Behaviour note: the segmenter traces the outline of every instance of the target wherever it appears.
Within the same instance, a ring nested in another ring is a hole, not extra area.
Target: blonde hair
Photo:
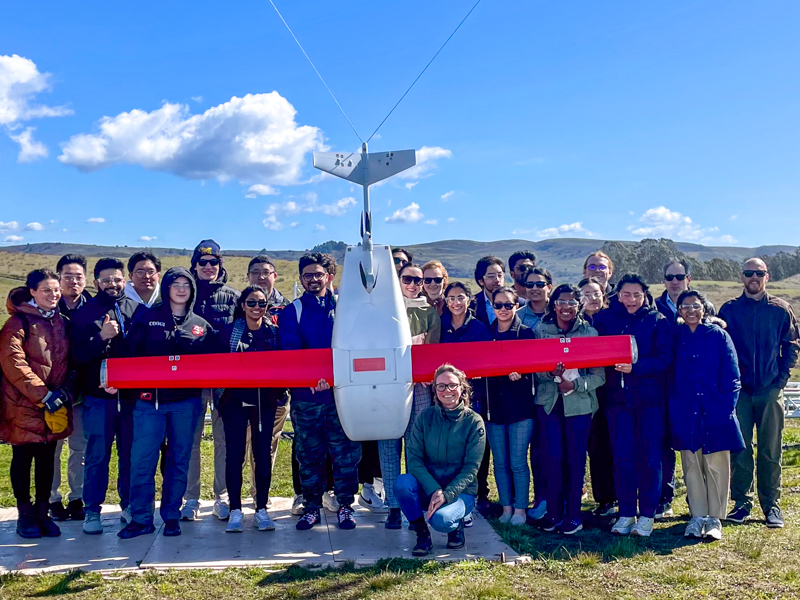
[[[425,270],[430,269],[439,269],[441,272],[444,279],[442,283],[442,292],[440,297],[444,295],[444,291],[448,284],[449,278],[447,270],[441,262],[437,260],[432,260],[425,263],[422,267],[423,277]],[[423,286],[423,293],[428,300],[432,300],[428,296]]]
[[[606,260],[612,272],[614,271],[614,265],[612,260],[607,254],[602,251],[597,251],[588,255],[586,259],[583,266],[584,272],[586,269],[588,264],[588,260],[593,257],[595,257]]]
[[[445,373],[449,373],[453,375],[457,378],[462,389],[461,399],[467,409],[470,407],[472,392],[472,388],[464,372],[449,363],[445,363],[438,367],[434,375],[434,400],[438,403],[438,397],[436,393],[435,386],[439,376]]]

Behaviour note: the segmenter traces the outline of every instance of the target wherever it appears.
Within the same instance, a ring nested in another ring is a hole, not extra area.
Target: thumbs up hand
[[[102,340],[106,341],[114,337],[119,334],[119,325],[116,321],[112,321],[109,315],[106,315],[100,332],[100,336]]]

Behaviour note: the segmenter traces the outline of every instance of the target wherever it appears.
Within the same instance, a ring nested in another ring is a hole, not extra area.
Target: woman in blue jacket
[[[730,474],[730,453],[745,448],[736,412],[736,405],[741,385],[737,355],[731,338],[724,329],[725,322],[708,315],[708,304],[704,294],[694,290],[687,290],[679,296],[677,304],[679,315],[674,335],[675,343],[674,382],[669,399],[669,410],[673,447],[680,451],[691,517],[684,536],[719,540],[722,536],[721,520],[725,517],[729,492]]]
[[[672,326],[655,307],[647,285],[639,275],[630,273],[623,276],[618,284],[616,297],[612,299],[609,308],[598,313],[594,319],[594,326],[600,335],[633,335],[638,348],[638,360],[633,364],[620,364],[606,368],[606,385],[607,415],[613,453],[615,490],[619,503],[619,517],[611,532],[620,535],[632,534],[644,537],[651,535],[661,493],[662,443],[666,405],[666,372],[672,361]],[[637,520],[637,497],[639,519]]]

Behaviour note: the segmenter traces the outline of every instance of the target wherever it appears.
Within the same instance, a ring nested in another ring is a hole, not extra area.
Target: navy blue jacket
[[[332,294],[326,293],[322,298],[306,292],[299,298],[281,310],[278,319],[280,335],[280,346],[282,350],[310,349],[321,348],[331,348],[335,308],[335,300]],[[329,390],[314,393],[308,388],[293,388],[291,392],[293,399],[328,404],[334,402],[333,391]],[[300,318],[298,323],[296,304],[298,300],[302,307]]]
[[[674,335],[674,376],[669,397],[669,413],[674,450],[688,450],[692,452],[702,449],[704,454],[728,450],[737,451],[745,447],[736,413],[736,405],[741,387],[737,356],[733,341],[726,331],[715,322],[705,321],[692,333],[688,325],[679,320],[676,325]]]
[[[453,328],[451,312],[445,310],[441,318],[442,324],[440,343],[450,343],[471,342],[492,341],[493,337],[489,329],[468,310],[464,322],[461,327],[457,329]],[[486,418],[486,407],[485,403],[487,383],[486,378],[469,379],[473,389],[471,408]]]
[[[614,298],[608,308],[597,313],[593,320],[593,325],[600,335],[634,335],[638,348],[638,361],[633,365],[631,374],[623,374],[610,367],[606,367],[606,406],[617,406],[633,408],[655,406],[666,406],[666,373],[672,362],[672,325],[654,306],[652,299],[648,294],[644,305],[635,313],[631,315],[622,303]]]
[[[672,324],[677,320],[679,316],[677,312],[673,312],[667,301],[668,292],[665,290],[655,301],[656,307]],[[707,315],[716,315],[716,310],[713,304],[707,300],[708,307]]]
[[[487,383],[487,392],[486,411],[489,422],[497,424],[509,424],[534,418],[535,409],[533,389],[533,375],[526,372],[519,381],[511,381],[507,375],[494,377],[484,378]],[[509,331],[498,333],[496,319],[490,330],[495,341],[507,341],[519,339],[534,339],[534,331],[522,324],[516,316]]]

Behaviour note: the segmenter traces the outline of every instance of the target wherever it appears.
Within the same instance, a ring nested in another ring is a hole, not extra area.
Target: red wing
[[[588,368],[635,362],[635,348],[632,336],[606,336],[600,337],[560,338],[526,340],[475,342],[421,345],[412,346],[412,369],[415,382],[431,382],[436,369],[443,363],[449,363],[464,371],[470,377],[482,377],[506,375],[512,372],[526,373],[552,371],[560,361],[567,368]]]

